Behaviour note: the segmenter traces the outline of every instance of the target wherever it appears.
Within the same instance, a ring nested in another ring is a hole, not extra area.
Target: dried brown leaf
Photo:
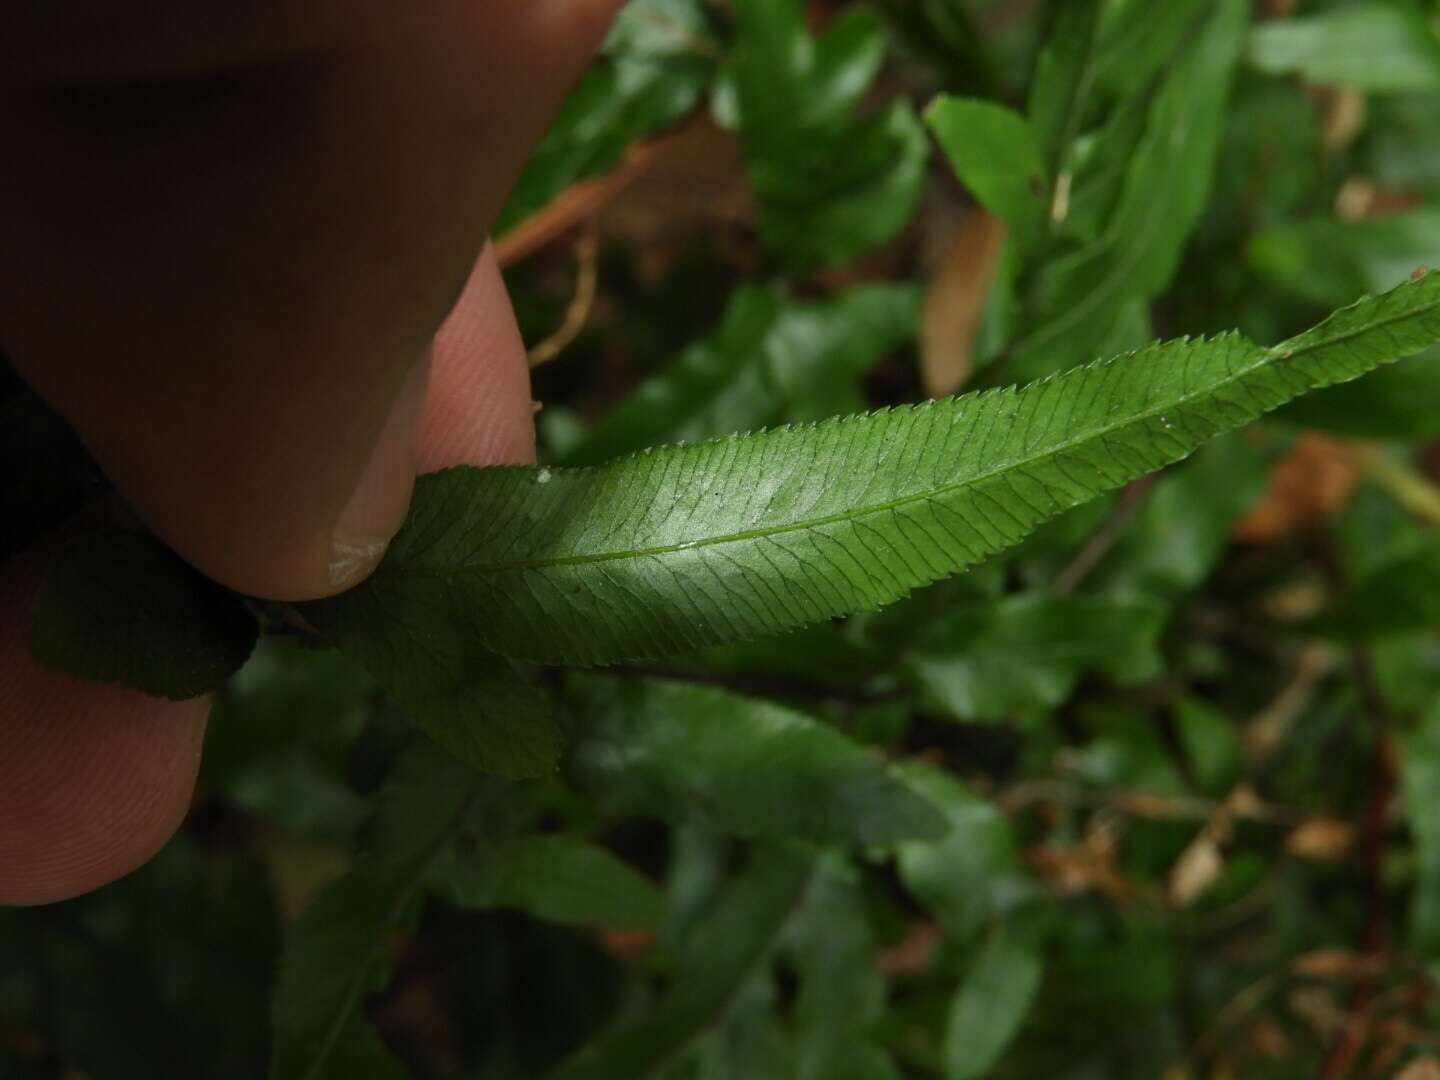
[[[965,220],[936,268],[925,294],[920,342],[922,376],[926,392],[933,397],[943,397],[958,392],[972,376],[975,340],[998,272],[1006,231],[999,219],[978,210]]]

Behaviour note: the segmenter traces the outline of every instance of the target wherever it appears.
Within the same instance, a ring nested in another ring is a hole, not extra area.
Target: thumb
[[[0,133],[11,153],[0,175],[0,331],[22,375],[69,418],[117,487],[151,528],[202,571],[240,592],[277,599],[307,599],[340,591],[370,572],[403,519],[410,496],[433,337],[460,294],[487,230],[528,152],[603,33],[617,0],[436,0],[416,5],[363,5],[333,40],[293,48],[265,39],[275,54],[201,74],[180,41],[144,51],[145,70],[119,81],[41,79],[0,89]]]

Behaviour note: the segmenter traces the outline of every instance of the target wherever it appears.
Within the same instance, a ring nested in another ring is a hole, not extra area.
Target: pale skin
[[[331,595],[365,578],[405,515],[415,474],[455,464],[529,462],[535,453],[526,357],[486,233],[534,142],[601,39],[621,0],[275,0],[233,5],[216,0],[65,0],[52,4],[0,1],[0,148],[0,338],[25,379],[70,419],[134,514],[203,572],[252,596],[296,600]],[[0,568],[0,904],[53,903],[99,887],[145,863],[180,826],[194,792],[209,702],[166,704],[113,688],[86,685],[37,667],[24,648],[28,607],[59,537]]]

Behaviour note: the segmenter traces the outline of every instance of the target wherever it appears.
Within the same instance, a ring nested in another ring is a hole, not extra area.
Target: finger
[[[438,2],[392,6],[387,31],[261,69],[171,83],[13,89],[0,103],[0,133],[10,151],[0,177],[0,328],[21,372],[68,416],[116,485],[150,527],[202,570],[235,589],[266,598],[303,599],[337,592],[368,572],[404,516],[413,480],[431,340],[464,286],[481,239],[532,143],[602,32],[614,0],[533,0],[523,3]]]
[[[29,610],[41,578],[42,560],[34,555],[7,564],[0,572],[0,810],[0,905],[37,904],[63,900],[100,886],[140,866],[165,844],[185,817],[196,779],[209,700],[163,704],[132,692],[79,682],[39,666],[29,657],[25,641]]]
[[[487,244],[456,307],[436,337],[433,350],[433,375],[419,457],[420,472],[429,472],[457,465],[527,464],[535,460],[535,427],[527,355],[492,248]]]

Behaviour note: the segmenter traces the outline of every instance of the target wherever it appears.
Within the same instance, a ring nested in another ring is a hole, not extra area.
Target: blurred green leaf
[[[885,59],[885,29],[873,12],[853,8],[839,15],[818,38],[810,36],[803,19],[803,0],[738,0],[736,39],[730,63],[749,173],[762,211],[762,233],[767,250],[785,268],[798,272],[846,262],[890,240],[908,223],[918,205],[929,147],[921,124],[910,105],[898,102],[871,116],[858,116],[857,107]]]
[[[1427,534],[1421,543],[1411,546],[1351,585],[1322,620],[1322,628],[1358,641],[1421,630],[1440,630],[1440,536]]]
[[[663,442],[692,442],[787,422],[816,420],[857,405],[859,377],[884,354],[913,341],[919,326],[919,291],[912,286],[862,285],[818,304],[793,301],[779,289],[745,285],[736,291],[720,326],[709,336],[686,350],[669,368],[647,381],[602,420],[565,457],[565,464],[592,464]]]
[[[272,1004],[275,1044],[270,1080],[307,1080],[404,1077],[409,1075],[387,1051],[362,1014],[363,999],[389,980],[390,935],[412,918],[430,865],[442,853],[475,803],[490,789],[467,766],[423,742],[402,757],[382,791],[366,844],[353,871],[327,887],[286,933],[284,953]]]
[[[1258,69],[1271,74],[1296,74],[1312,83],[1343,86],[1375,93],[1440,90],[1440,42],[1418,5],[1407,0],[1366,0],[1320,13],[1260,24],[1251,33],[1248,58]]]
[[[1414,840],[1417,880],[1410,913],[1410,944],[1432,964],[1440,957],[1440,813],[1436,812],[1440,804],[1440,702],[1427,710],[1413,729],[1403,734],[1399,741],[1400,757],[1400,784],[1405,816]]]
[[[1280,413],[1281,418],[1309,428],[1317,428],[1357,438],[1392,440],[1426,440],[1440,437],[1440,411],[1433,406],[1440,397],[1440,350],[1431,350],[1426,353],[1373,373],[1345,386],[1326,389],[1292,404]]]
[[[469,858],[449,864],[433,881],[452,903],[473,908],[512,907],[546,921],[617,928],[654,929],[663,915],[664,901],[655,884],[604,849],[570,836],[533,834],[500,846],[498,851],[477,852]]]
[[[409,717],[436,742],[477,769],[513,779],[549,776],[557,769],[561,747],[549,697],[511,662],[477,646],[472,626],[484,615],[438,578],[424,582],[408,581],[403,588],[387,588],[381,579],[332,598],[304,605],[306,617],[330,643],[361,665]],[[415,550],[414,542],[424,529],[415,529],[418,503],[412,510],[411,524],[391,546],[391,554],[402,558]]]
[[[1101,672],[1121,683],[1142,681],[1157,676],[1164,666],[1156,644],[1168,612],[1155,601],[1059,596],[1036,590],[991,603],[956,608],[927,628],[903,664],[927,704],[961,720],[1002,720],[1014,713],[1049,708],[1065,700],[1085,672]]]
[[[1074,141],[1083,129],[1093,86],[1103,0],[1077,0],[1054,6],[1048,35],[1037,59],[1028,100],[1029,121],[1045,165],[1045,194],[1048,211],[1057,179],[1070,170]]]
[[[53,668],[90,681],[116,684],[160,697],[178,700],[194,698],[214,690],[243,666],[257,642],[258,624],[240,597],[211,582],[150,535],[119,530],[93,532],[65,547],[54,562],[33,612],[30,643],[35,658]]]
[[[879,1048],[866,1038],[883,1013],[886,996],[885,980],[876,966],[874,933],[866,917],[855,870],[837,855],[819,861],[806,895],[787,929],[783,948],[800,982],[794,1010],[798,1080],[865,1080],[898,1076]]]
[[[1034,245],[1045,227],[1049,187],[1046,164],[1037,136],[1025,118],[1002,106],[979,100],[942,97],[932,104],[925,116],[957,175],[983,206],[1006,225],[1022,250]]]
[[[621,1077],[645,1080],[675,1058],[721,1018],[739,989],[771,953],[782,930],[804,894],[811,872],[811,861],[784,848],[760,848],[747,869],[733,879],[715,905],[715,913],[681,945],[668,993],[645,1020],[619,1028],[582,1050],[550,1076],[549,1080],[612,1080]]]
[[[358,667],[334,651],[322,651],[281,638],[264,639],[251,659],[218,696],[208,724],[200,787],[210,793],[219,793],[235,805],[306,837],[329,840],[348,839],[365,815],[368,804],[344,780],[349,747],[367,722],[376,688]]]
[[[1196,698],[1185,698],[1175,704],[1174,717],[1176,734],[1184,750],[1197,786],[1205,793],[1218,796],[1225,794],[1239,777],[1244,761],[1239,727],[1234,719]]]
[[[942,838],[907,842],[898,849],[898,868],[906,889],[959,941],[970,941],[991,923],[1004,918],[1036,894],[1036,886],[1022,870],[1012,824],[998,808],[970,793],[957,779],[931,767],[912,763],[903,768],[906,781],[945,812],[949,831]]]
[[[901,782],[877,758],[830,727],[772,703],[684,683],[593,677],[577,680],[567,772],[581,790],[611,809],[701,820],[710,827],[744,836],[785,836],[817,843],[853,846],[885,845],[938,833],[943,825],[935,809]]]
[[[1095,61],[1095,79],[1112,97],[1121,98],[1137,93],[1169,64],[1179,51],[1192,47],[1190,39],[1203,30],[1203,21],[1212,6],[1207,0],[1167,0],[1163,3],[1153,3],[1142,0],[1120,0],[1104,5],[1100,40]]]
[[[1208,200],[1233,75],[1248,24],[1247,0],[1219,0],[1201,35],[1179,54],[1149,110],[1146,131],[1127,166],[1123,195],[1098,243],[1048,264],[1040,276],[1036,301],[1040,324],[1016,347],[1018,371],[1031,378],[1091,357],[1112,331],[1131,298],[1151,299],[1170,284],[1190,235]]]
[[[1038,947],[1012,931],[997,927],[987,938],[952,1002],[945,1032],[945,1080],[966,1080],[987,1075],[1021,1027],[1031,1007],[1044,974],[1044,963]]]
[[[1380,292],[1434,262],[1440,249],[1440,209],[1428,208],[1346,222],[1325,218],[1280,226],[1258,233],[1248,242],[1248,261],[1259,273],[1299,297],[1324,305],[1363,292]]]
[[[1191,459],[1161,476],[1140,510],[1085,586],[1087,591],[1116,597],[1145,598],[1170,601],[1200,586],[1226,553],[1231,526],[1262,498],[1269,472],[1270,456],[1249,447],[1240,435],[1219,438],[1199,450]],[[1343,392],[1353,392],[1364,383],[1359,381],[1344,385]]]

